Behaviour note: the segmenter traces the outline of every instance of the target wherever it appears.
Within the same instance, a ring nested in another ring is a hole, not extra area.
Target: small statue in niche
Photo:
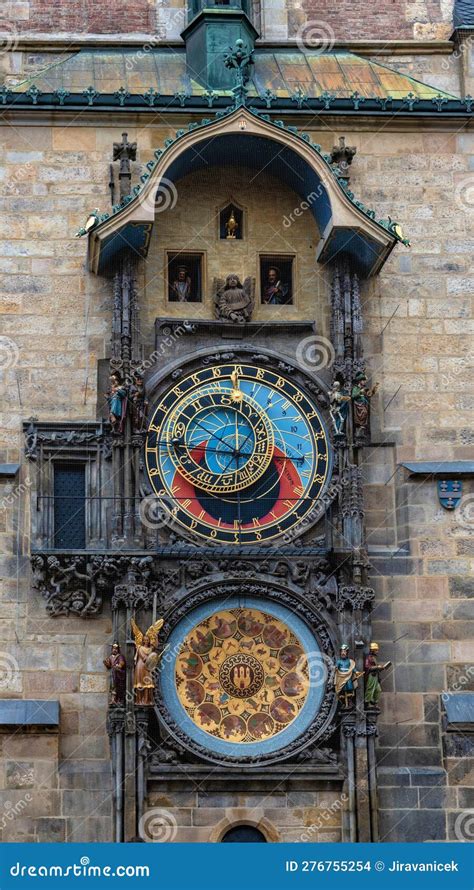
[[[126,661],[120,650],[119,644],[114,642],[111,649],[111,653],[103,662],[106,668],[111,672],[110,681],[110,695],[109,700],[111,706],[123,706],[125,702],[126,688]]]
[[[131,403],[132,423],[133,431],[139,433],[145,430],[148,407],[148,401],[145,394],[144,380],[141,374],[137,370],[133,374],[133,382],[129,391]]]
[[[354,379],[351,394],[353,404],[354,416],[354,424],[356,436],[363,436],[368,430],[369,418],[370,400],[377,391],[378,387],[378,382],[371,387],[367,387],[368,380],[367,375],[363,372],[358,372]]]
[[[153,706],[155,684],[152,674],[159,662],[162,654],[157,652],[158,634],[164,623],[163,619],[159,619],[149,627],[144,635],[132,618],[131,625],[135,645],[134,668],[134,686],[135,704],[139,706]]]
[[[378,663],[377,659],[379,651],[379,645],[375,642],[371,642],[369,648],[369,652],[365,657],[364,663],[365,673],[365,703],[366,707],[377,708],[379,699],[382,691],[380,680],[380,673],[390,667],[391,662],[382,663]]]
[[[349,657],[349,648],[347,644],[342,644],[340,650],[340,657],[337,659],[334,678],[335,691],[339,701],[346,709],[350,707],[354,704],[355,692],[358,684],[358,680],[363,672],[357,672],[354,660]]]
[[[107,399],[109,407],[109,420],[112,426],[114,432],[122,433],[127,409],[127,390],[123,382],[119,373],[115,370],[110,376],[109,380],[110,384],[110,388],[107,394]]]
[[[330,403],[329,412],[336,436],[343,436],[351,397],[342,391],[341,382],[336,379],[333,383],[332,388],[329,392],[329,401]]]
[[[262,295],[263,303],[269,305],[283,305],[288,302],[289,288],[287,284],[280,279],[280,270],[277,266],[272,266],[268,269],[267,276],[267,280],[264,286]]]
[[[237,231],[239,227],[238,223],[235,217],[234,210],[232,207],[231,213],[228,220],[226,224],[226,240],[235,240],[237,237]]]
[[[214,279],[215,303],[215,310],[216,318],[223,320],[239,323],[244,323],[250,321],[254,306],[254,297],[255,283],[253,279],[247,276],[242,284],[238,275],[234,274],[230,274],[224,279]]]
[[[179,265],[177,269],[175,277],[170,286],[170,300],[176,302],[187,302],[191,300],[192,294],[192,282],[187,267],[184,265]]]

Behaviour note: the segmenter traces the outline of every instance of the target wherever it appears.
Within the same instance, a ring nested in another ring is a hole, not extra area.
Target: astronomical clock
[[[162,390],[151,411],[145,446],[146,477],[175,536],[191,546],[189,560],[211,550],[217,556],[202,564],[202,574],[189,585],[184,603],[171,612],[165,627],[167,650],[159,672],[160,692],[156,704],[167,727],[191,751],[214,761],[277,762],[283,753],[298,750],[298,743],[325,726],[335,705],[328,691],[326,665],[331,640],[317,612],[290,590],[269,581],[272,569],[268,563],[264,582],[256,556],[283,554],[314,521],[315,510],[329,486],[333,467],[332,446],[320,405],[300,374],[297,379],[280,371],[277,361],[247,362],[238,354],[236,360],[204,363],[192,372],[180,372],[178,382]],[[236,553],[224,567],[218,555]]]
[[[146,443],[146,464],[149,481],[164,510],[169,511],[180,528],[202,542],[241,546],[276,542],[280,536],[298,534],[298,528],[324,492],[330,479],[332,464],[328,434],[320,412],[308,395],[294,382],[274,371],[258,365],[229,363],[211,366],[184,377],[161,398],[152,415]]]

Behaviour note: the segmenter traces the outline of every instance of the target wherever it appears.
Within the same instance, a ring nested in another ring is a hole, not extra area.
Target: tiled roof
[[[278,98],[290,98],[300,91],[310,98],[315,98],[328,91],[335,97],[348,98],[356,92],[365,98],[388,97],[399,99],[411,93],[421,99],[431,99],[438,96],[455,97],[382,65],[348,52],[337,51],[325,53],[256,49],[249,96],[262,95],[269,90]],[[189,96],[201,96],[207,90],[186,71],[186,51],[173,48],[154,48],[147,52],[130,47],[113,49],[83,49],[46,68],[30,79],[8,87],[13,92],[26,92],[33,84],[43,93],[52,93],[59,89],[79,94],[90,87],[103,94],[112,94],[122,88],[132,95],[141,95],[151,88],[164,97],[184,93]]]

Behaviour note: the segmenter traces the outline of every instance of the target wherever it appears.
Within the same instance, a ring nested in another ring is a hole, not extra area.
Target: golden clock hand
[[[234,369],[230,376],[233,388],[232,388],[230,397],[232,401],[237,402],[242,401],[243,394],[239,387],[239,383],[238,374],[236,369]]]

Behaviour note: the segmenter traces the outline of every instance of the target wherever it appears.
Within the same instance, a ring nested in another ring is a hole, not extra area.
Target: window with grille
[[[54,463],[54,546],[58,549],[84,549],[86,544],[85,537],[85,464]]]

